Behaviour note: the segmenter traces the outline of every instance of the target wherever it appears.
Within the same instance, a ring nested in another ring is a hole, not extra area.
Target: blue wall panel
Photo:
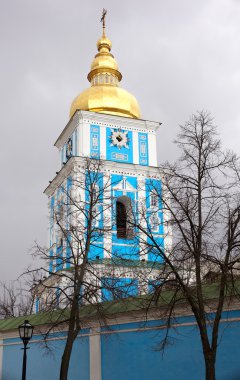
[[[139,153],[139,164],[142,165],[147,166],[149,162],[148,159],[148,134],[146,133],[138,133],[138,137]]]
[[[138,280],[129,278],[102,278],[102,300],[105,301],[109,301],[115,299],[119,299],[126,298],[130,296],[136,296],[138,293]]]
[[[196,326],[182,326],[179,328],[170,330],[170,343],[166,348],[164,353],[158,350],[159,344],[164,335],[164,330],[141,331],[102,335],[101,339],[102,355],[102,368],[103,380],[120,380],[124,379],[139,380],[203,380],[205,377],[205,368],[200,339]],[[221,323],[220,334],[220,341],[216,369],[216,380],[240,380],[240,363],[238,358],[240,335],[240,322],[230,323]],[[132,323],[129,328],[133,327]]]
[[[27,366],[27,379],[32,380],[59,380],[59,374],[60,362],[65,342],[61,340],[58,341],[53,341],[49,342],[50,351],[46,351],[40,343],[30,344],[30,348],[27,353],[28,357]],[[70,365],[69,374],[69,380],[73,380],[77,379],[86,380],[90,380],[89,367],[89,341],[87,336],[76,340],[74,344]],[[10,346],[5,346],[3,356],[3,373],[2,380],[19,380],[21,377],[23,352],[22,345]],[[8,340],[8,342],[13,342],[13,340]],[[18,339],[14,341],[19,341]]]
[[[97,125],[90,125],[90,153],[91,157],[95,158],[99,158],[100,156],[100,127]]]
[[[154,242],[149,238],[147,238],[148,247],[149,247],[148,255],[148,259],[149,261],[158,262],[163,262],[164,260],[161,253],[165,254],[164,253],[164,239],[161,237],[154,237]],[[154,244],[158,245],[159,249],[154,247]]]
[[[127,144],[127,148],[123,146],[120,149],[116,146],[112,144],[111,136],[112,134],[113,129],[108,127],[107,129],[106,127],[106,152],[107,152],[106,156],[107,160],[122,162],[129,163],[133,163],[133,157],[132,136],[132,132],[130,131],[127,132],[127,137],[128,141]],[[118,131],[116,130],[114,129],[114,131]]]

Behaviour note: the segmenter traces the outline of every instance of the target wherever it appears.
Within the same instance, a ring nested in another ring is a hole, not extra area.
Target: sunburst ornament
[[[119,149],[124,148],[122,147],[129,149],[129,145],[128,144],[130,140],[128,137],[128,133],[129,132],[118,129],[119,130],[114,129],[111,129],[112,133],[110,137],[111,142],[111,146],[115,146]]]

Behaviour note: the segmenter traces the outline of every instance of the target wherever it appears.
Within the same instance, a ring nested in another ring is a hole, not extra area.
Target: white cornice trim
[[[144,178],[149,177],[147,178],[161,179],[161,173],[158,167],[143,166],[136,164],[131,164],[123,163],[112,161],[103,160],[102,165],[101,172],[111,174],[117,174],[129,176],[136,176],[140,178]],[[86,157],[71,157],[67,162],[61,169],[44,191],[45,195],[51,196],[54,192],[64,181],[72,171],[74,167],[81,164],[85,162]]]
[[[75,112],[75,113],[69,121],[54,144],[58,149],[64,144],[73,132],[78,125],[82,122],[89,123],[89,122],[97,124],[102,125],[119,128],[124,126],[125,127],[140,129],[142,129],[146,131],[150,131],[154,132],[158,129],[161,124],[160,122],[151,121],[147,120],[139,119],[134,119],[126,117],[121,116],[117,116],[100,113],[79,110]]]
[[[58,149],[64,144],[71,135],[76,128],[79,124],[80,121],[79,114],[76,112],[73,116],[69,121],[54,144]]]

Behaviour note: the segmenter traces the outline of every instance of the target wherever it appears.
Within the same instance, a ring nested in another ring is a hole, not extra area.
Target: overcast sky
[[[154,0],[150,1],[142,0],[93,0],[89,1],[71,0],[1,0],[0,26],[1,54],[0,64],[1,150],[0,217],[1,252],[0,280],[13,281],[32,261],[30,251],[36,239],[42,245],[47,244],[47,197],[42,193],[59,168],[57,150],[53,144],[68,121],[70,105],[74,97],[88,86],[87,75],[96,50],[96,42],[101,34],[100,20],[102,8],[107,8],[107,34],[113,45],[112,51],[123,75],[122,86],[134,94],[140,103],[142,118],[162,122],[158,145],[159,161],[176,158],[176,149],[172,142],[177,132],[178,126],[197,110],[207,109],[214,117],[224,145],[240,154],[240,0]]]

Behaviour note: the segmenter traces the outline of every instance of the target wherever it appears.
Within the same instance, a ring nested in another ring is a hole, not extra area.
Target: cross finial
[[[103,27],[104,30],[105,28],[105,19],[107,12],[107,10],[103,8],[102,15],[100,22],[102,23]]]

